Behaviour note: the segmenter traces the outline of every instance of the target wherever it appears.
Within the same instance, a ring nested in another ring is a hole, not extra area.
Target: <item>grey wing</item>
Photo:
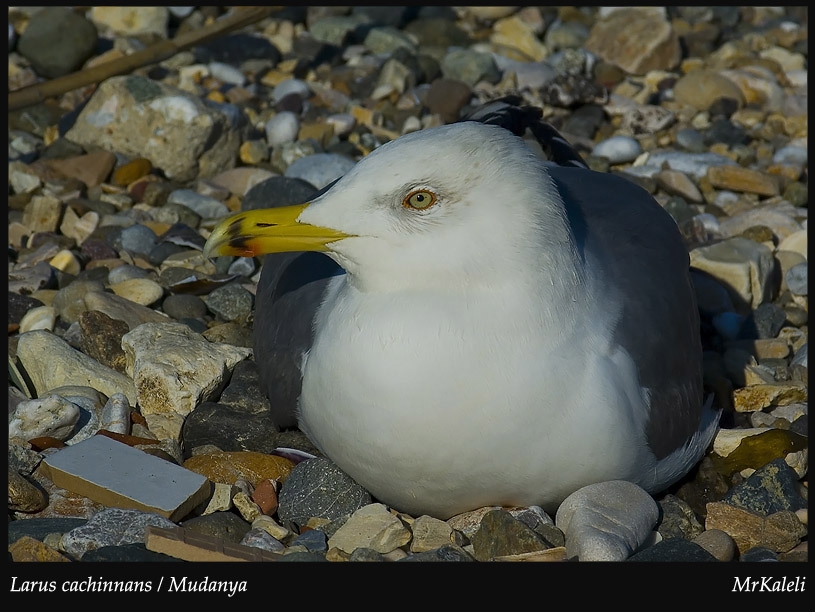
[[[277,426],[283,428],[297,426],[296,410],[302,382],[301,367],[303,353],[310,349],[313,339],[313,321],[330,278],[345,272],[340,266],[323,254],[315,252],[298,253],[273,253],[265,256],[256,292],[253,337],[254,356],[260,376],[261,387],[270,400],[272,416]],[[305,182],[295,190],[295,199],[308,200],[314,199],[332,187],[336,180],[319,191]],[[298,201],[280,201],[277,206],[301,203]]]
[[[688,252],[674,221],[645,190],[621,177],[574,168],[550,167],[550,171],[564,200],[577,244],[587,266],[601,265],[616,295],[622,296],[622,311],[612,339],[627,351],[637,365],[640,383],[650,394],[650,410],[646,433],[648,445],[659,460],[686,444],[699,428],[703,407],[702,354],[698,312],[690,277]]]
[[[257,288],[254,326],[253,331],[254,357],[259,371],[261,385],[270,401],[273,420],[280,428],[292,427],[297,424],[296,409],[302,383],[301,366],[303,353],[311,348],[313,337],[313,322],[329,280],[345,271],[338,265],[320,252],[270,254],[266,256]]]

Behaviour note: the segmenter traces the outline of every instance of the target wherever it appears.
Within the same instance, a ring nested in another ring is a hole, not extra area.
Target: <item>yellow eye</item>
[[[403,201],[403,207],[419,210],[425,210],[435,204],[437,198],[435,194],[426,190],[418,190],[407,195]]]

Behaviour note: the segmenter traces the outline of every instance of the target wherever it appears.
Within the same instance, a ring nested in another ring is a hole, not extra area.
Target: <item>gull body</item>
[[[281,249],[274,234],[307,231],[320,236],[309,248],[323,251],[345,271],[287,291],[260,281],[256,318],[256,359],[282,354],[273,347],[286,325],[275,304],[288,298],[287,313],[299,307],[310,328],[305,345],[288,344],[286,360],[297,360],[297,423],[318,448],[378,499],[399,510],[442,518],[487,505],[540,505],[551,511],[577,488],[596,482],[624,478],[656,493],[682,477],[701,458],[715,431],[716,413],[703,406],[698,318],[688,272],[688,255],[674,222],[645,191],[621,178],[593,172],[575,163],[566,168],[543,160],[517,136],[500,126],[468,121],[406,135],[373,151],[324,193],[303,207],[248,213],[215,230],[208,246],[210,252],[238,246],[248,254]],[[296,215],[286,228],[269,219]],[[269,274],[278,284],[286,268]]]

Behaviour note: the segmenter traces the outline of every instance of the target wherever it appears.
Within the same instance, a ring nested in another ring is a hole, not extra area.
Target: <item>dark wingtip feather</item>
[[[524,104],[519,96],[509,95],[483,104],[468,112],[462,117],[462,121],[476,121],[490,125],[497,125],[522,138],[528,129],[540,145],[547,159],[561,166],[588,169],[588,165],[577,152],[556,129],[542,119],[542,109]]]

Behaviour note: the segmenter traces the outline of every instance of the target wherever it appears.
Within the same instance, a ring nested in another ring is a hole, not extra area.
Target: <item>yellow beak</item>
[[[328,244],[350,236],[339,231],[298,222],[297,219],[309,203],[300,205],[256,210],[236,214],[223,220],[215,227],[204,247],[204,255],[210,257],[227,255],[249,257],[275,252],[308,251],[328,251]]]

